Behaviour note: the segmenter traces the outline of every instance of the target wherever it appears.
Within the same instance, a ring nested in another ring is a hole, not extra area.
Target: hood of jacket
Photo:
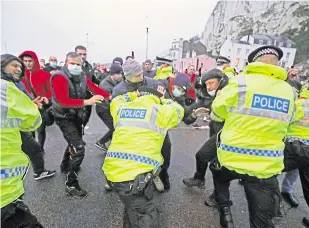
[[[282,80],[284,80],[284,82],[287,78],[287,71],[283,68],[279,66],[272,65],[259,62],[252,62],[251,64],[250,62],[244,70],[244,74],[259,74],[270,77]]]
[[[21,60],[23,56],[27,55],[32,57],[34,62],[34,65],[32,70],[30,71],[33,73],[35,73],[39,71],[40,69],[40,64],[37,56],[35,52],[31,51],[25,51],[19,55],[19,57]]]
[[[1,55],[1,78],[10,81],[16,81],[13,77],[13,76],[5,72],[4,73],[4,69],[7,65],[7,64],[13,60],[16,60],[21,63],[22,67],[22,72],[20,76],[20,80],[25,74],[25,66],[21,59],[13,55],[9,54],[5,54]]]

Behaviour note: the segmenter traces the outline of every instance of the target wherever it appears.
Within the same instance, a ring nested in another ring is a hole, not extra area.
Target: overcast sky
[[[208,18],[216,4],[218,0],[103,0],[99,1],[81,0],[63,0],[29,1],[1,1],[1,53],[17,54],[25,50],[34,50],[40,58],[47,59],[49,55],[55,55],[59,61],[64,59],[66,53],[73,50],[77,44],[86,45],[86,32],[89,36],[88,57],[92,62],[111,62],[114,57],[119,56],[124,58],[134,50],[136,58],[141,61],[146,58],[146,27],[149,27],[149,57],[153,58],[170,47],[173,40],[180,38],[188,39],[196,34],[201,34],[206,24]]]

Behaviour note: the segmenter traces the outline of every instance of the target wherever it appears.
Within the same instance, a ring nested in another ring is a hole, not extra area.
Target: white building
[[[175,60],[180,59],[182,58],[183,48],[183,42],[184,42],[183,38],[178,39],[180,40],[173,39],[175,40],[172,43],[172,47],[159,54],[158,56],[164,58],[169,59],[174,61]]]
[[[220,55],[227,57],[231,60],[231,66],[239,70],[243,69],[246,64],[249,53],[259,47],[266,45],[270,45],[277,46],[281,48],[283,52],[283,56],[280,62],[280,65],[285,68],[287,67],[291,67],[294,63],[295,56],[296,52],[295,43],[288,39],[284,37],[273,36],[267,35],[253,34],[251,35],[247,35],[238,40],[233,40],[229,36],[222,46],[220,50]]]

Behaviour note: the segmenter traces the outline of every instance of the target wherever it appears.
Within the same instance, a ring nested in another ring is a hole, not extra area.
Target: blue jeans
[[[282,192],[286,192],[292,194],[293,194],[293,187],[299,176],[299,172],[298,169],[296,169],[291,171],[290,171],[286,173],[285,177],[282,183]]]

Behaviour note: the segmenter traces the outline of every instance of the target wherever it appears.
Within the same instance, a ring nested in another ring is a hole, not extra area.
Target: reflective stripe
[[[153,159],[147,157],[134,154],[125,153],[119,152],[107,152],[106,157],[115,158],[130,160],[143,163],[154,166],[154,167],[159,168],[161,166],[159,162]]]
[[[277,150],[267,150],[253,149],[236,147],[223,144],[221,144],[220,147],[223,150],[230,152],[243,154],[255,156],[272,157],[282,157],[283,155],[283,151]]]
[[[128,94],[126,93],[125,92],[124,97],[126,101],[126,102],[130,102],[131,100]]]
[[[2,79],[0,79],[1,81],[1,90],[0,92],[1,96],[0,101],[1,99],[1,122],[7,118],[8,112],[8,106],[6,98],[7,93],[7,89],[8,85],[6,81]],[[2,122],[1,125],[2,127]]]
[[[246,93],[246,83],[245,76],[241,75],[237,77],[238,89],[238,106],[236,107],[231,107],[229,108],[229,112],[231,112],[246,115],[261,117],[264,117],[286,122],[290,123],[292,119],[292,115],[287,114],[274,111],[270,110],[263,110],[259,109],[247,108],[244,107],[245,103]],[[215,113],[214,114],[216,117]]]
[[[242,75],[237,77],[238,89],[238,107],[243,107],[245,103],[246,93],[246,83],[245,76]]]
[[[242,108],[232,107],[229,109],[231,113],[232,112],[240,114],[248,115],[252,116],[263,117],[274,119],[281,121],[288,122],[288,123],[291,122],[292,116],[288,114],[267,110],[254,109],[248,108]]]
[[[302,108],[304,112],[304,116],[309,118],[309,101],[306,99],[301,99],[302,107]]]
[[[21,166],[19,167],[10,168],[6,169],[2,169],[0,170],[1,176],[1,180],[3,179],[12,178],[10,177],[15,177],[19,176],[24,175],[25,171],[26,173],[27,167],[28,166]]]
[[[7,118],[6,116],[2,116],[5,118],[1,118],[1,127],[2,129],[7,128],[16,128],[21,126],[22,122],[22,120],[17,118]]]
[[[294,137],[287,137],[287,141],[290,142],[299,141],[306,145],[309,145],[309,139],[300,138]]]
[[[161,128],[156,125],[156,119],[158,112],[158,106],[153,106],[151,116],[149,122],[144,122],[132,120],[120,120],[120,121],[116,123],[115,128],[124,126],[137,127],[138,127],[146,129],[151,130],[160,134],[164,135],[168,132],[165,129]]]
[[[305,127],[309,127],[309,103],[307,99],[302,99],[300,100],[302,104],[302,109],[304,113],[304,119],[299,121],[297,121],[293,124]]]

